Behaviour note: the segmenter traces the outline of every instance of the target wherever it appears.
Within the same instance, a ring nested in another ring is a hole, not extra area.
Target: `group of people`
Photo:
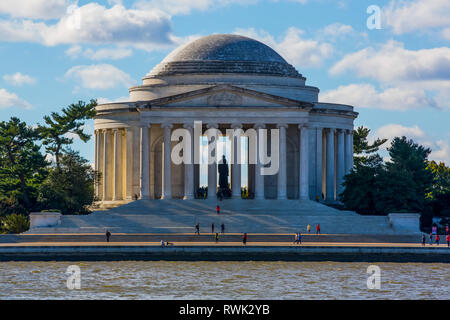
[[[430,246],[431,245],[433,245],[433,241],[436,245],[440,246],[440,236],[437,230],[437,228],[433,227],[432,232],[431,231],[428,237]],[[447,225],[445,229],[446,236],[445,241],[446,239],[447,245],[449,248],[450,246],[450,237],[449,228]],[[422,245],[425,246],[426,244],[426,237],[424,233],[422,236]]]
[[[195,233],[196,235],[200,235],[200,224],[198,223],[196,223],[195,228]],[[220,227],[220,231],[223,235],[225,232],[225,226],[223,222]],[[211,233],[214,234],[215,232],[215,225],[213,222],[211,225]]]
[[[321,233],[320,224],[317,224],[316,227],[316,234],[320,234]],[[311,226],[309,223],[307,226],[307,233],[310,233],[311,231]]]

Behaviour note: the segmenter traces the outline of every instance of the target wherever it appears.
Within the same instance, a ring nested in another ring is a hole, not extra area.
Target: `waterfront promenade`
[[[303,235],[302,244],[293,244],[294,235],[288,234],[249,234],[247,244],[243,246],[241,234],[230,234],[220,235],[218,243],[214,241],[213,235],[209,233],[200,235],[186,234],[113,234],[108,244],[103,234],[79,234],[53,235],[49,234],[5,235],[0,236],[0,261],[120,261],[124,260],[214,261],[311,261],[408,262],[450,262],[450,250],[445,243],[422,246],[419,236],[371,235],[333,235],[329,234],[315,235]],[[161,246],[161,240],[172,243],[167,246]]]

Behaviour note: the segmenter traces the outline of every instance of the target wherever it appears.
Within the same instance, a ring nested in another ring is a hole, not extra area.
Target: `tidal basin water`
[[[307,262],[133,262],[122,262],[0,262],[0,299],[446,299],[450,299],[450,264],[398,263],[375,263],[381,270],[381,289],[367,289],[368,263]],[[77,265],[81,272],[80,279],[81,289],[72,291],[67,288],[67,268],[72,265]]]

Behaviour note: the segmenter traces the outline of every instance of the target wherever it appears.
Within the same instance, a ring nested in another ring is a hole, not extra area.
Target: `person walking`
[[[309,223],[307,226],[307,232],[310,233],[310,232],[311,227]]]
[[[211,228],[211,233],[214,234],[214,230],[215,228],[214,223],[212,223]]]
[[[431,245],[433,244],[433,236],[431,232],[429,235],[430,246]]]
[[[294,241],[293,244],[296,244],[298,240],[298,233],[296,233],[294,237]]]
[[[224,234],[225,230],[225,226],[223,222],[221,225],[221,233]]]
[[[219,233],[215,233],[215,242],[218,243],[219,239]]]
[[[439,246],[440,239],[439,234],[436,234],[435,240],[437,245]]]
[[[450,246],[450,235],[447,235],[446,237],[446,241],[449,248]]]
[[[298,233],[298,239],[297,240],[298,244],[302,244],[302,237],[301,233]]]
[[[110,242],[110,240],[111,234],[109,230],[107,229],[105,234],[106,238],[106,242]]]
[[[320,234],[320,224],[317,224],[316,229],[316,234]]]
[[[199,224],[198,222],[195,226],[195,234],[200,235],[199,228]]]
[[[216,207],[216,212],[218,216],[220,213],[220,207],[218,204]]]
[[[426,242],[426,238],[424,233],[422,236],[422,245],[425,246]]]
[[[242,240],[243,241],[243,245],[246,245],[248,237],[246,232],[245,234],[244,232]]]

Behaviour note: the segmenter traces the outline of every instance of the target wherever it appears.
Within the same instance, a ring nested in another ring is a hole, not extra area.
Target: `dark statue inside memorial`
[[[226,159],[224,154],[222,158],[218,165],[219,179],[219,188],[217,193],[217,197],[221,199],[224,198],[230,198],[231,196],[231,191],[229,187],[228,181],[229,171],[228,165]]]

